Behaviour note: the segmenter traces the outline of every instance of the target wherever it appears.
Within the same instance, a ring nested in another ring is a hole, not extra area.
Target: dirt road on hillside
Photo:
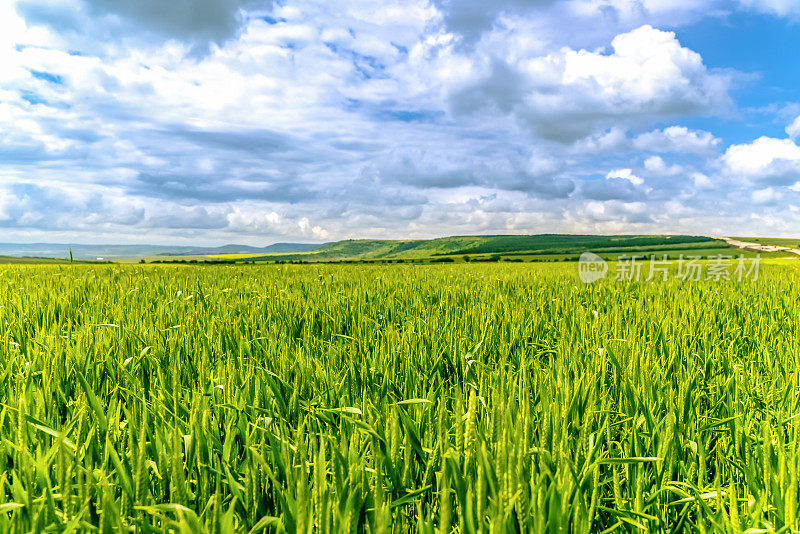
[[[773,245],[764,245],[757,243],[746,242],[733,239],[729,237],[720,237],[730,245],[739,248],[752,250],[760,252],[788,252],[800,256],[800,249],[793,248]]]

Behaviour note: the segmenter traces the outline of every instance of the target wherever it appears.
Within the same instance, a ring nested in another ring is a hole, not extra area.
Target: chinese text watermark
[[[671,276],[676,279],[688,281],[714,281],[731,280],[742,281],[747,280],[754,281],[758,279],[761,256],[757,255],[750,258],[740,255],[736,258],[720,254],[708,257],[680,255],[677,260],[670,260],[666,253],[660,256],[630,255],[623,254],[615,261],[613,277],[617,281],[647,281],[658,280],[667,281]],[[609,264],[597,254],[585,251],[579,258],[578,267],[581,281],[588,284],[605,278],[609,271]]]

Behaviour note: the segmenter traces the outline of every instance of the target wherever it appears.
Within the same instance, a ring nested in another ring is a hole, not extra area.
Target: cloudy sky
[[[672,233],[800,236],[800,0],[171,0],[0,0],[0,241],[251,244],[291,241],[315,242],[356,237],[418,237],[486,233]]]

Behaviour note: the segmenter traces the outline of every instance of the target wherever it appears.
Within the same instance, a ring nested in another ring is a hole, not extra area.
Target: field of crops
[[[798,529],[798,476],[800,412],[800,275],[795,261],[763,265],[757,282],[579,282],[576,264],[138,266],[2,266],[0,272],[0,532],[59,531],[212,532],[590,532],[613,531],[788,532]]]

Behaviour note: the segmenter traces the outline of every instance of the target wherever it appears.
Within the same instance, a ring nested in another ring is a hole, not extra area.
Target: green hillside
[[[255,260],[305,260],[400,259],[421,258],[452,255],[511,254],[523,255],[578,254],[587,250],[599,252],[652,251],[658,250],[729,247],[724,241],[702,236],[635,235],[619,236],[547,234],[530,235],[456,236],[425,240],[347,240],[329,243],[309,252],[294,254],[268,255],[248,259]]]

